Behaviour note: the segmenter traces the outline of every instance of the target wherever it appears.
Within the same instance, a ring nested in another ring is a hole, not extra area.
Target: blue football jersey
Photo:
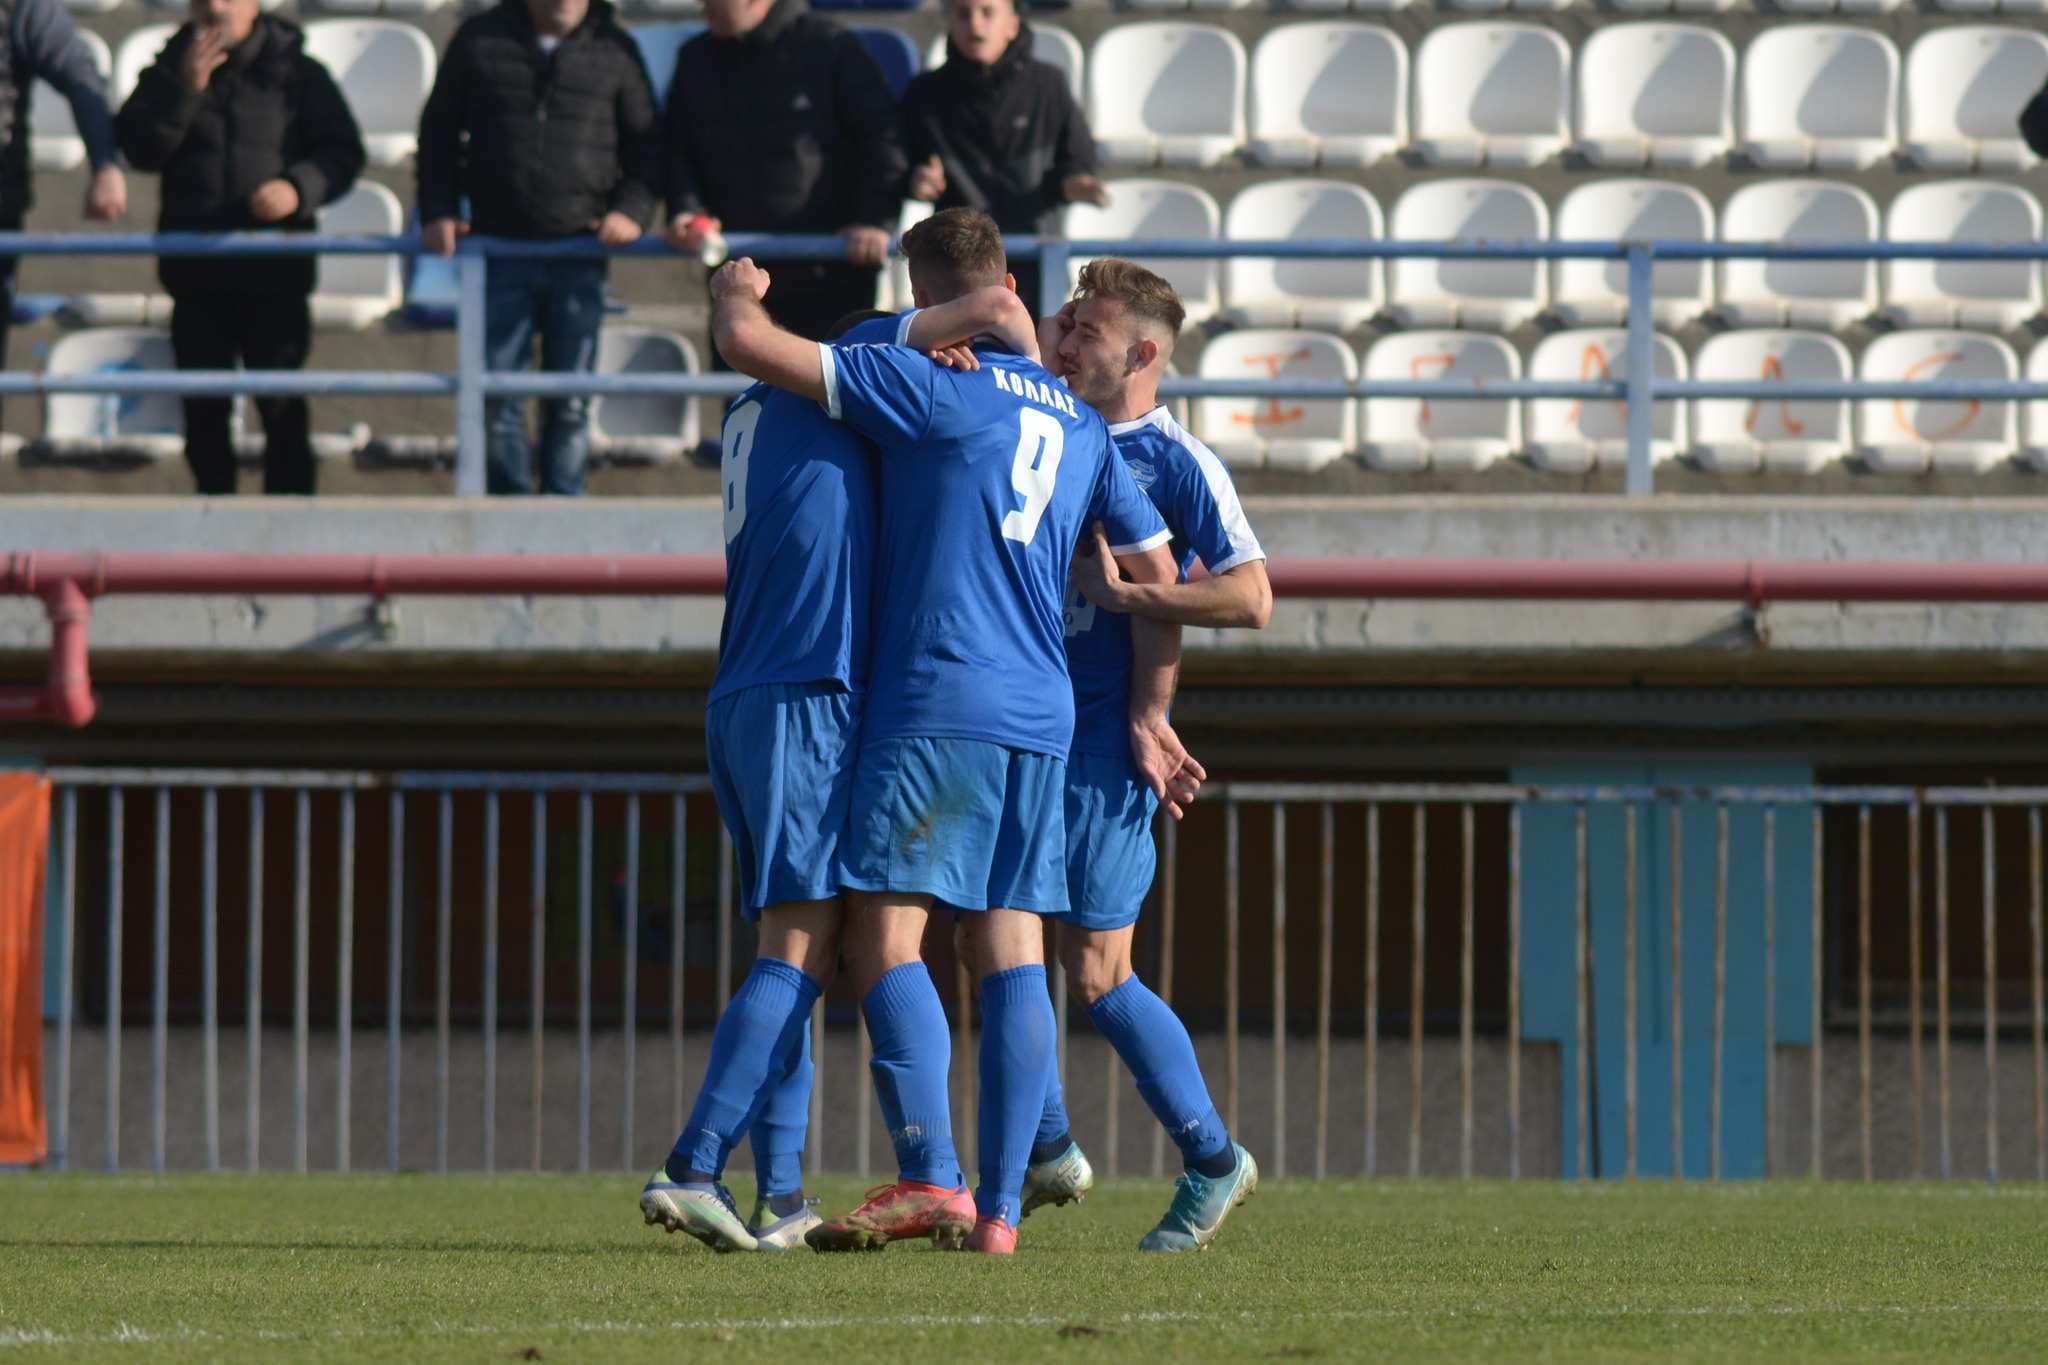
[[[1105,422],[1034,362],[989,344],[975,347],[982,367],[973,373],[946,369],[903,347],[854,344],[822,347],[828,411],[877,443],[881,469],[873,682],[864,719],[864,740],[962,737],[1065,758],[1073,732],[1073,696],[1067,673],[1062,606],[1072,554],[1083,529],[1100,519],[1119,553],[1137,553],[1168,541],[1166,526],[1113,449]]]
[[[1120,458],[1171,528],[1173,549],[1182,580],[1198,558],[1213,576],[1265,555],[1245,516],[1233,482],[1221,460],[1170,416],[1162,405],[1141,418],[1108,427]],[[1065,609],[1065,642],[1077,708],[1073,752],[1112,756],[1129,754],[1128,704],[1133,655],[1129,616],[1100,610],[1070,586]]]

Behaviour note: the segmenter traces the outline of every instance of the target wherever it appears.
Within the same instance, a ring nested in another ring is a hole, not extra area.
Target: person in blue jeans
[[[636,241],[658,209],[663,171],[659,115],[640,53],[607,0],[503,0],[496,7],[465,21],[451,40],[421,118],[417,171],[423,243],[429,251],[450,255],[467,232],[525,241],[559,241],[590,234],[606,249]],[[489,367],[499,371],[527,370],[533,364],[536,332],[544,372],[589,372],[594,367],[607,287],[603,257],[493,255],[488,272],[485,331]],[[543,400],[537,463],[540,494],[581,495],[588,461],[590,401],[586,396]],[[495,495],[536,491],[525,400],[498,398],[487,404],[487,489]]]

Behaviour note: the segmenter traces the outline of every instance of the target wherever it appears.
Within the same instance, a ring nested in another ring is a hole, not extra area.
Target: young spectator
[[[810,14],[803,0],[705,0],[709,30],[680,49],[667,105],[669,241],[695,254],[711,232],[839,233],[846,241],[845,262],[761,259],[774,284],[766,305],[775,321],[809,340],[820,340],[838,317],[873,304],[877,275],[898,217],[905,170],[898,105],[862,39],[835,21]]]
[[[329,71],[304,51],[302,31],[287,21],[259,13],[258,0],[191,0],[190,17],[140,79],[116,120],[120,148],[134,168],[162,174],[159,231],[312,230],[317,208],[347,192],[363,168],[365,155],[357,126]],[[253,258],[160,258],[159,277],[173,300],[171,340],[180,369],[228,370],[239,360],[249,370],[298,369],[308,356],[315,262],[309,255]],[[314,471],[305,398],[257,398],[265,432],[264,487],[269,494],[312,494]],[[224,397],[185,398],[186,457],[202,494],[234,493],[236,469],[229,429],[230,400]]]
[[[426,248],[448,256],[467,232],[524,240],[560,240],[592,232],[605,247],[626,246],[640,236],[658,208],[661,159],[659,118],[642,58],[608,0],[505,0],[493,9],[465,21],[451,41],[421,118],[418,158],[418,199]],[[602,257],[494,258],[489,264],[485,322],[489,363],[494,371],[530,368],[537,329],[543,371],[588,373],[593,369],[605,303],[607,263]],[[580,496],[588,457],[590,399],[579,397],[543,400],[538,492]],[[494,398],[488,408],[487,487],[491,493],[523,494],[533,490],[526,401]]]
[[[1033,38],[1012,0],[950,0],[947,64],[918,76],[906,91],[904,109],[911,173],[908,196],[946,208],[971,207],[989,214],[1006,234],[1053,234],[1059,230],[1059,209],[1068,202],[1108,203],[1109,193],[1097,175],[1093,134],[1061,71],[1032,57]],[[1036,261],[1011,261],[1018,293],[1035,313],[1039,304],[1039,270]]]

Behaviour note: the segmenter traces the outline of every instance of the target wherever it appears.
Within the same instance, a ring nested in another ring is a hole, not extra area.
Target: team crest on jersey
[[[1134,479],[1142,490],[1149,492],[1156,482],[1158,475],[1156,468],[1148,461],[1136,459],[1127,459],[1126,464]]]

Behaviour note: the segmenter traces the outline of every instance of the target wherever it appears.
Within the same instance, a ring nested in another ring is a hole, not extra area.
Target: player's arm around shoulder
[[[758,380],[822,403],[828,400],[822,346],[781,329],[769,316],[763,303],[770,281],[769,275],[746,257],[723,264],[709,282],[714,311],[712,336],[721,356],[736,370]]]

